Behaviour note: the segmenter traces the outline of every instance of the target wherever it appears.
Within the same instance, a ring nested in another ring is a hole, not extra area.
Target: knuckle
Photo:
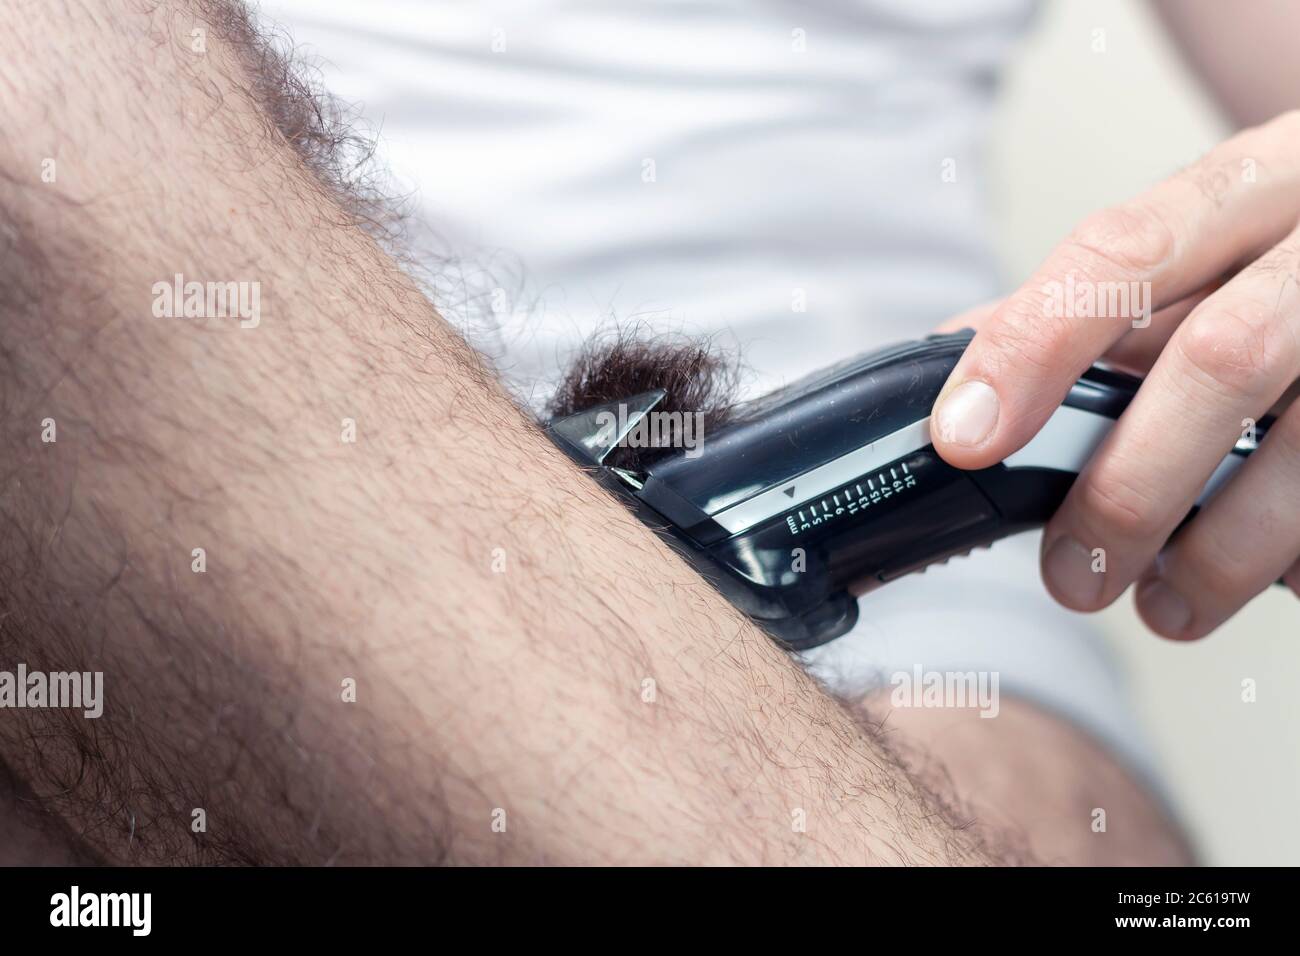
[[[1250,151],[1258,154],[1261,150],[1246,150],[1241,143],[1230,141],[1217,147],[1184,171],[1182,178],[1196,188],[1208,203],[1217,208],[1223,205],[1241,178],[1241,163]]]
[[[1260,581],[1259,568],[1249,561],[1249,555],[1243,553],[1240,557],[1210,552],[1203,556],[1203,569],[1197,581],[1223,604],[1235,605],[1243,602],[1267,586],[1267,581]]]
[[[1175,233],[1169,224],[1167,216],[1152,203],[1147,202],[1109,208],[1090,215],[1072,232],[1066,243],[1081,255],[1084,262],[1102,266],[1104,270],[1126,274],[1145,274],[1158,268],[1170,258],[1175,246]]]
[[[1125,477],[1117,468],[1101,468],[1085,480],[1080,489],[1079,507],[1086,515],[1086,522],[1106,533],[1117,534],[1123,541],[1146,539],[1161,528],[1160,514],[1155,506],[1155,496],[1142,490],[1132,479]]]
[[[1205,386],[1218,394],[1230,397],[1254,397],[1267,391],[1284,368],[1294,364],[1296,345],[1284,325],[1243,303],[1227,307],[1222,306],[1200,310],[1188,320],[1178,336],[1180,352],[1187,365]]]
[[[996,321],[987,328],[986,346],[991,353],[999,371],[1027,371],[1031,374],[1041,375],[1055,371],[1068,347],[1070,332],[1068,321],[1044,308],[1038,308],[1031,299],[1017,298],[1007,304]]]
[[[1256,275],[1265,280],[1295,282],[1300,280],[1300,243],[1292,237],[1274,246],[1258,258],[1247,270],[1249,274]]]
[[[1178,579],[1185,593],[1196,596],[1198,604],[1219,607],[1235,606],[1264,586],[1258,580],[1247,553],[1236,553],[1225,541],[1213,542],[1204,537],[1198,537],[1179,548]]]

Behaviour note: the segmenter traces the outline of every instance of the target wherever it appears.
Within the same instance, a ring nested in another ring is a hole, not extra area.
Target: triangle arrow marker
[[[784,490],[784,494],[788,497],[793,498],[795,489],[794,484],[788,488]]]

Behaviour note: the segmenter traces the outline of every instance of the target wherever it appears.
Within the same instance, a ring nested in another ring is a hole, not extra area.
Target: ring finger
[[[1178,534],[1138,585],[1136,601],[1139,614],[1153,631],[1170,639],[1195,639],[1212,632],[1250,599],[1287,574],[1300,553],[1300,528],[1293,517],[1300,513],[1300,406],[1292,406],[1271,428],[1259,447],[1189,525]],[[1288,580],[1294,588],[1300,580]]]

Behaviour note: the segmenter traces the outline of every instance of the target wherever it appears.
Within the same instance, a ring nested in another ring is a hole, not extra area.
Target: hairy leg
[[[46,866],[91,865],[99,862],[76,835],[68,830],[61,819],[49,811],[4,764],[0,763],[0,866]]]
[[[0,754],[34,793],[109,860],[295,862],[566,861],[985,862],[989,851],[949,822],[896,761],[658,541],[556,452],[498,390],[467,349],[310,166],[264,102],[265,62],[217,2],[64,2],[0,6],[0,283],[0,438],[6,451],[0,481],[0,660],[34,669],[103,671],[105,708],[97,721],[60,709],[0,711]],[[259,321],[159,317],[159,287],[180,272],[187,280],[260,283]]]
[[[1157,799],[1126,772],[1116,758],[1075,726],[1028,702],[1014,699],[992,720],[971,709],[894,708],[888,691],[869,695],[858,705],[863,716],[902,762],[976,832],[1026,859],[1072,864],[1186,864],[1191,855]],[[698,339],[654,333],[652,329],[625,325],[592,338],[568,370],[551,404],[552,414],[566,415],[652,389],[666,389],[659,411],[703,412],[711,425],[745,414],[733,402],[736,362]],[[637,470],[659,453],[655,447],[617,448],[606,463]],[[671,448],[678,437],[669,433],[660,444]]]
[[[901,708],[892,706],[888,689],[871,694],[859,705],[883,741],[921,782],[948,804],[954,817],[967,820],[974,833],[999,840],[1009,854],[1053,864],[1117,866],[1122,865],[1187,865],[1193,862],[1191,850],[1159,801],[1102,747],[1073,725],[1025,700],[1003,697],[997,717],[988,719],[972,708]]]

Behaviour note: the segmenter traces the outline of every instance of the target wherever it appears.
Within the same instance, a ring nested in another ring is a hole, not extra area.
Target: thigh
[[[995,718],[986,720],[976,708],[893,706],[889,687],[869,695],[856,706],[885,743],[925,787],[947,802],[954,817],[970,821],[975,831],[996,834],[1009,851],[1027,861],[1073,865],[1184,865],[1194,863],[1189,845],[1158,797],[1090,735],[1065,720],[1023,699],[1003,697]]]

